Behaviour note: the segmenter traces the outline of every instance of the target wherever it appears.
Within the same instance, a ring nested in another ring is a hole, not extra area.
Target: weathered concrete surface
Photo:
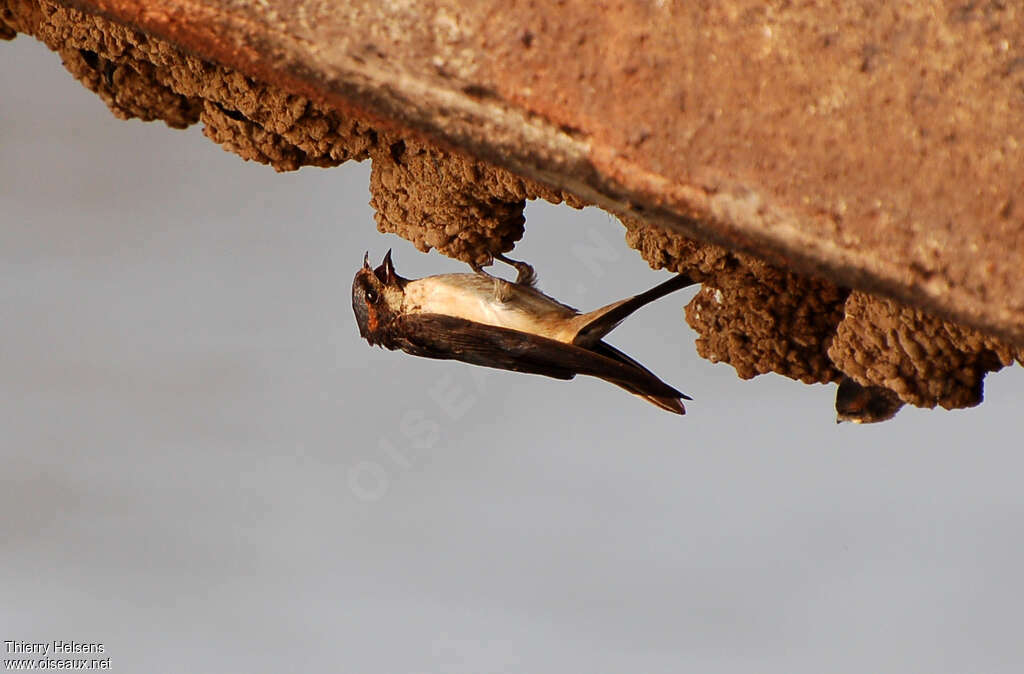
[[[602,5],[586,2],[316,2],[293,0],[241,3],[224,0],[67,0],[80,11],[50,0],[0,0],[0,38],[29,32],[60,53],[68,68],[121,116],[160,119],[177,128],[202,120],[207,136],[242,156],[286,170],[372,158],[371,190],[379,228],[460,259],[478,262],[511,248],[523,232],[522,204],[531,198],[600,205],[623,216],[629,242],[654,266],[696,274],[706,286],[686,311],[703,356],[731,363],[744,378],[772,370],[803,381],[834,381],[844,374],[865,386],[885,386],[913,405],[976,405],[984,373],[1020,358],[1024,337],[1024,209],[1017,196],[1024,182],[1018,135],[1024,127],[1024,30],[1021,11],[1008,3],[965,5],[933,2],[891,7],[881,2],[807,4],[630,2]],[[929,366],[928,356],[952,362],[950,366]]]

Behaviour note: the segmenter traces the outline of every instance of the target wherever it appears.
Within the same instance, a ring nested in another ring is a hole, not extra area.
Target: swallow
[[[379,267],[372,269],[367,254],[352,284],[352,305],[361,336],[373,345],[433,359],[451,359],[482,366],[570,380],[578,374],[601,378],[665,410],[681,415],[686,413],[682,400],[692,399],[665,383],[646,368],[602,339],[633,312],[653,301],[696,282],[684,275],[676,276],[643,293],[583,314],[537,290],[532,266],[498,255],[494,257],[517,268],[516,282],[495,277],[474,266],[474,273],[436,275],[413,280],[396,275],[389,250]]]
[[[836,423],[849,422],[858,424],[882,422],[893,418],[904,404],[895,392],[883,387],[873,386],[863,386],[847,376],[843,376],[837,388],[835,404],[836,414]]]

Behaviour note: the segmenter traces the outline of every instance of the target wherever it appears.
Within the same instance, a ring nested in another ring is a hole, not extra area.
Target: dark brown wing
[[[617,383],[622,389],[639,396],[659,407],[668,411],[681,415],[685,414],[685,408],[681,400],[693,400],[689,396],[680,393],[676,396],[659,396],[645,394],[628,385]],[[600,341],[592,348],[594,352],[633,366],[647,372],[652,376],[656,376],[639,363],[606,342]]]
[[[396,318],[391,331],[396,346],[411,355],[440,359],[452,359],[482,366],[541,375],[567,380],[579,373],[605,379],[640,395],[679,398],[682,394],[660,380],[647,370],[632,363],[616,359],[570,344],[514,330],[486,325],[451,316],[436,314],[407,314]]]

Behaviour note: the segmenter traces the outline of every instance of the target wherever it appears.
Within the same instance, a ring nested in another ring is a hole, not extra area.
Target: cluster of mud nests
[[[0,37],[11,39],[19,32],[33,35],[60,54],[67,69],[122,118],[159,119],[178,129],[202,121],[206,136],[244,158],[268,164],[282,171],[309,165],[328,167],[350,160],[372,160],[371,199],[379,231],[399,234],[424,251],[432,249],[469,263],[488,264],[493,254],[510,251],[523,234],[525,201],[538,198],[582,208],[581,199],[464,155],[386,130],[187,54],[169,44],[126,27],[43,0],[0,0]],[[838,382],[837,410],[841,418],[863,422],[889,419],[904,404],[952,409],[980,403],[985,374],[1024,359],[1024,351],[971,329],[882,298],[836,286],[825,279],[802,276],[754,258],[693,240],[637,219],[623,218],[627,241],[653,267],[692,275],[703,287],[686,308],[686,319],[699,335],[695,345],[702,358],[731,364],[744,380],[770,371],[808,383]]]

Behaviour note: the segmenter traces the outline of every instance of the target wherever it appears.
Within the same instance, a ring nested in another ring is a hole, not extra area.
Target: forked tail
[[[656,286],[633,297],[613,303],[596,310],[580,316],[576,319],[582,324],[573,341],[576,345],[587,347],[593,346],[631,314],[647,304],[678,290],[693,285],[697,282],[685,275],[679,274]]]

